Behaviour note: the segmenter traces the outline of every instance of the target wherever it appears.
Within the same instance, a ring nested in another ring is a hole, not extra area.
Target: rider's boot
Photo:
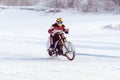
[[[54,49],[52,44],[49,49],[48,48],[49,54],[51,57],[54,53]]]

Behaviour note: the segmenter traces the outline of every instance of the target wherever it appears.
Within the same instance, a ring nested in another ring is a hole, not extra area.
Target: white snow
[[[93,15],[95,14],[80,14],[72,12],[66,11],[59,13],[55,14],[53,13],[49,13],[39,12],[14,9],[10,9],[0,10],[0,80],[120,80],[120,75],[119,77],[120,71],[120,39],[119,34],[120,36],[120,30],[104,29],[103,27],[107,25],[115,24],[119,24],[120,20],[120,15],[99,14]],[[70,32],[67,36],[67,39],[71,41],[74,45],[76,50],[76,56],[75,60],[71,61],[68,61],[65,57],[61,56],[57,57],[58,58],[53,57],[53,58],[49,57],[47,52],[46,43],[49,35],[47,31],[50,27],[55,21],[57,17],[62,17],[67,28],[69,28]]]

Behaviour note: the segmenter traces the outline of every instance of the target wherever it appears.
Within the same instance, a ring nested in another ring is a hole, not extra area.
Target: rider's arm
[[[69,29],[64,27],[66,26],[64,24],[63,27],[64,29],[63,30],[67,35],[69,33]]]
[[[52,35],[53,34],[52,30],[53,32],[54,28],[52,25],[48,31],[48,33]]]

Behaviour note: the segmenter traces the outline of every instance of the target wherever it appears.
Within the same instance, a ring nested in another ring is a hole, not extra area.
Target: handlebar
[[[56,32],[56,34],[63,34],[65,32],[63,31],[59,31],[61,32]]]

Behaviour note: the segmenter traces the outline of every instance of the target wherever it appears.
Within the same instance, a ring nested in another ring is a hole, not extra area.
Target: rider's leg
[[[55,43],[58,39],[59,39],[57,35],[53,35],[55,36],[50,35],[50,48],[48,49],[53,50]]]
[[[56,33],[53,37],[53,45],[55,46],[56,41],[60,40],[59,39],[58,35]]]
[[[53,50],[54,47],[53,42],[53,37],[54,36],[50,35],[50,46],[49,50]]]
[[[62,46],[61,48],[62,44],[61,46],[60,44],[56,46],[58,50],[58,54],[62,55],[63,53],[62,48],[61,50]],[[56,41],[60,40],[59,39],[59,38],[58,34],[57,34],[53,36],[53,43],[55,46]]]

